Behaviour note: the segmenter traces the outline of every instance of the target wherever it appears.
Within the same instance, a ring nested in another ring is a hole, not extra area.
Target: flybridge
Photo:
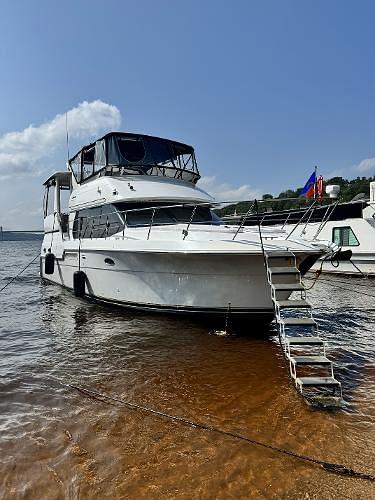
[[[77,183],[82,183],[94,177],[106,175],[127,175],[131,174],[161,176],[184,180],[196,184],[200,177],[196,161],[193,147],[179,142],[147,135],[129,133],[113,132],[84,147],[68,162],[68,167],[72,172]]]

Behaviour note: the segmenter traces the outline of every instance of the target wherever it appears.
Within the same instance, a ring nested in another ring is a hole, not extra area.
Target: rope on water
[[[36,259],[40,257],[40,253],[38,253],[22,270],[17,273],[17,275],[12,278],[0,289],[0,293],[4,290],[21,275],[30,265],[34,263]]]
[[[354,478],[375,482],[375,475],[360,472],[341,464],[332,463],[320,460],[285,449],[274,446],[270,444],[264,443],[232,431],[228,431],[203,423],[190,420],[186,418],[169,414],[135,403],[79,386],[73,384],[69,384],[59,381],[60,384],[68,388],[74,389],[94,399],[98,400],[107,404],[119,403],[132,409],[138,410],[184,424],[191,427],[205,430],[243,441],[271,450],[275,452],[284,454],[300,460],[321,466],[325,470],[337,474],[348,476]]]

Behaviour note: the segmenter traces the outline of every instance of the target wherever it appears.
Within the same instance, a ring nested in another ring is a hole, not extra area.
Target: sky
[[[216,0],[105,0],[63,0],[0,0],[0,225],[8,229],[37,229],[42,227],[42,182],[55,171],[65,170],[66,156],[65,112],[68,112],[69,148],[71,156],[83,145],[111,130],[146,133],[178,140],[194,146],[202,178],[199,185],[220,199],[249,199],[267,193],[277,194],[283,190],[302,186],[316,166],[325,177],[340,175],[348,178],[375,175],[375,42],[374,33],[375,1],[241,0],[224,1]]]

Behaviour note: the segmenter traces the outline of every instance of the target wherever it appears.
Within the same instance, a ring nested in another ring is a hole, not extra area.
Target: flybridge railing
[[[116,210],[103,215],[79,216],[73,222],[73,237],[78,239],[87,238],[106,238],[122,232],[123,240],[125,236],[126,227],[148,228],[147,235],[149,241],[153,226],[166,226],[186,224],[186,228],[181,231],[183,239],[187,238],[191,224],[203,224],[216,225],[214,218],[195,220],[197,210],[201,207],[213,208],[238,203],[238,201],[210,202],[201,202],[161,205],[123,210]],[[238,218],[240,222],[232,239],[234,241],[251,217],[256,217],[256,225],[261,226],[266,221],[272,221],[273,212],[259,212],[258,204],[295,200],[301,198],[284,198],[282,199],[252,200],[241,203],[251,203],[250,207],[246,213],[242,214],[222,217],[222,221],[231,220]],[[178,208],[188,208],[192,208],[189,220],[173,220],[165,222],[156,219],[157,211]],[[301,223],[307,225],[311,220],[318,201],[314,200],[312,204],[305,209],[301,208],[303,212],[301,216],[287,235],[285,239],[289,238]],[[142,212],[150,212],[149,222],[129,223],[129,215]],[[337,203],[328,206],[322,222],[313,238],[316,238],[332,214]],[[274,223],[284,229],[293,213],[285,213],[285,219],[275,218]],[[70,235],[70,221],[65,231]],[[117,215],[118,221],[109,220]]]

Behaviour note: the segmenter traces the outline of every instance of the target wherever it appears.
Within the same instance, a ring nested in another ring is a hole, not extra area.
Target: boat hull
[[[324,273],[333,274],[355,276],[362,276],[375,277],[375,253],[354,252],[349,261],[341,261],[338,263],[335,261],[331,262],[330,260],[324,261],[319,261],[310,269],[313,271],[320,270]],[[343,250],[353,250],[351,247],[343,247]]]
[[[109,250],[103,251],[84,251],[79,258],[78,251],[65,252],[62,258],[56,258],[54,273],[47,276],[44,271],[44,255],[41,259],[41,277],[73,290],[73,275],[79,268],[86,274],[86,295],[91,298],[113,304],[148,311],[205,317],[213,319],[221,319],[229,313],[230,317],[245,321],[249,316],[262,322],[269,323],[273,318],[273,308],[262,255],[223,255],[207,254],[130,252]]]

